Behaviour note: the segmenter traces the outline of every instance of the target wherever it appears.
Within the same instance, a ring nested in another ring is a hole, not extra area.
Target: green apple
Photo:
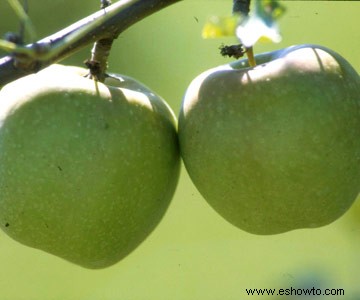
[[[119,75],[110,76],[104,84],[83,77],[84,69],[54,65],[34,75],[27,76],[5,86],[0,93],[0,226],[9,236],[26,245],[46,251],[87,268],[103,268],[118,262],[133,250],[147,237],[162,218],[170,202],[178,181],[180,160],[175,117],[169,106],[149,89],[133,79]]]
[[[257,56],[258,67],[249,68],[246,59],[208,70],[193,80],[185,95],[179,118],[179,135],[180,147],[185,166],[194,183],[202,195],[217,212],[232,224],[248,232],[256,234],[276,234],[296,229],[320,227],[333,222],[346,212],[352,204],[360,190],[360,80],[358,74],[347,61],[338,54],[324,47],[312,45],[300,45]]]

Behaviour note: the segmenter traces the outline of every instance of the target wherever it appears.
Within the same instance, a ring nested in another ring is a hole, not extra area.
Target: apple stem
[[[108,38],[103,38],[96,41],[91,51],[91,56],[90,60],[85,60],[85,64],[89,69],[89,73],[88,77],[97,81],[104,82],[106,76],[106,72],[108,65],[108,59],[114,39],[114,37],[106,37]],[[112,4],[110,0],[100,0],[100,9],[104,9]]]
[[[248,60],[249,66],[254,67],[256,66],[256,63],[253,50],[253,47],[249,47],[247,48],[246,49],[246,54],[248,58]]]

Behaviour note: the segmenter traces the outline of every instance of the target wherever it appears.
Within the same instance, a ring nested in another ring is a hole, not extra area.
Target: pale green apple
[[[26,245],[46,251],[87,268],[103,268],[116,263],[137,247],[150,233],[162,218],[170,202],[178,181],[180,162],[175,118],[169,106],[158,96],[137,81],[121,75],[113,75],[102,84],[83,77],[84,70],[70,67],[55,65],[34,75],[27,76],[5,86],[0,93],[0,226],[9,236]]]
[[[329,224],[344,214],[352,204],[360,190],[360,80],[358,74],[347,61],[338,54],[324,47],[312,45],[300,45],[257,56],[258,66],[250,68],[244,60],[212,69],[198,76],[190,85],[185,95],[179,119],[179,135],[180,147],[186,168],[196,187],[212,207],[229,222],[248,232],[258,234],[275,234],[301,228],[312,228]]]

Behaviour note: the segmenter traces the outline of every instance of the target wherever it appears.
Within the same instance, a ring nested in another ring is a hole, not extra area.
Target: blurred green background
[[[299,230],[276,236],[258,236],[245,233],[229,224],[213,211],[197,191],[183,168],[176,194],[164,219],[147,240],[127,258],[110,268],[95,271],[87,270],[40,251],[23,246],[0,233],[0,300],[157,300],[222,300],[275,299],[267,296],[247,296],[245,288],[285,288],[290,287],[343,288],[346,296],[332,297],[328,299],[360,299],[360,199],[341,219],[326,227],[309,230]],[[219,55],[218,47],[223,43],[230,44],[237,42],[232,38],[205,41],[201,37],[201,30],[207,18],[212,15],[230,15],[232,0],[184,0],[138,23],[118,38],[113,48],[109,62],[111,71],[125,74],[137,78],[165,98],[177,115],[186,87],[194,77],[206,69],[232,61]],[[280,44],[256,45],[255,52],[259,53],[301,43],[314,43],[329,47],[343,55],[359,73],[360,67],[360,33],[359,29],[360,1],[284,1],[288,11],[280,21],[283,40]],[[40,38],[46,36],[97,10],[99,5],[99,0],[63,0],[41,1],[29,0],[30,14]],[[0,34],[18,30],[18,21],[5,0],[0,0]],[[89,56],[90,47],[67,59],[62,63],[80,65]],[[326,299],[315,295],[312,299]],[[284,295],[277,299],[287,299]]]

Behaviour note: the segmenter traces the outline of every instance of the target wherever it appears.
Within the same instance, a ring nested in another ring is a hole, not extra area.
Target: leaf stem
[[[28,15],[26,11],[23,7],[19,2],[18,0],[8,0],[9,5],[11,6],[20,20],[23,25],[25,30],[26,30],[29,35],[30,39],[30,41],[35,41],[36,39],[36,32],[32,22]]]

